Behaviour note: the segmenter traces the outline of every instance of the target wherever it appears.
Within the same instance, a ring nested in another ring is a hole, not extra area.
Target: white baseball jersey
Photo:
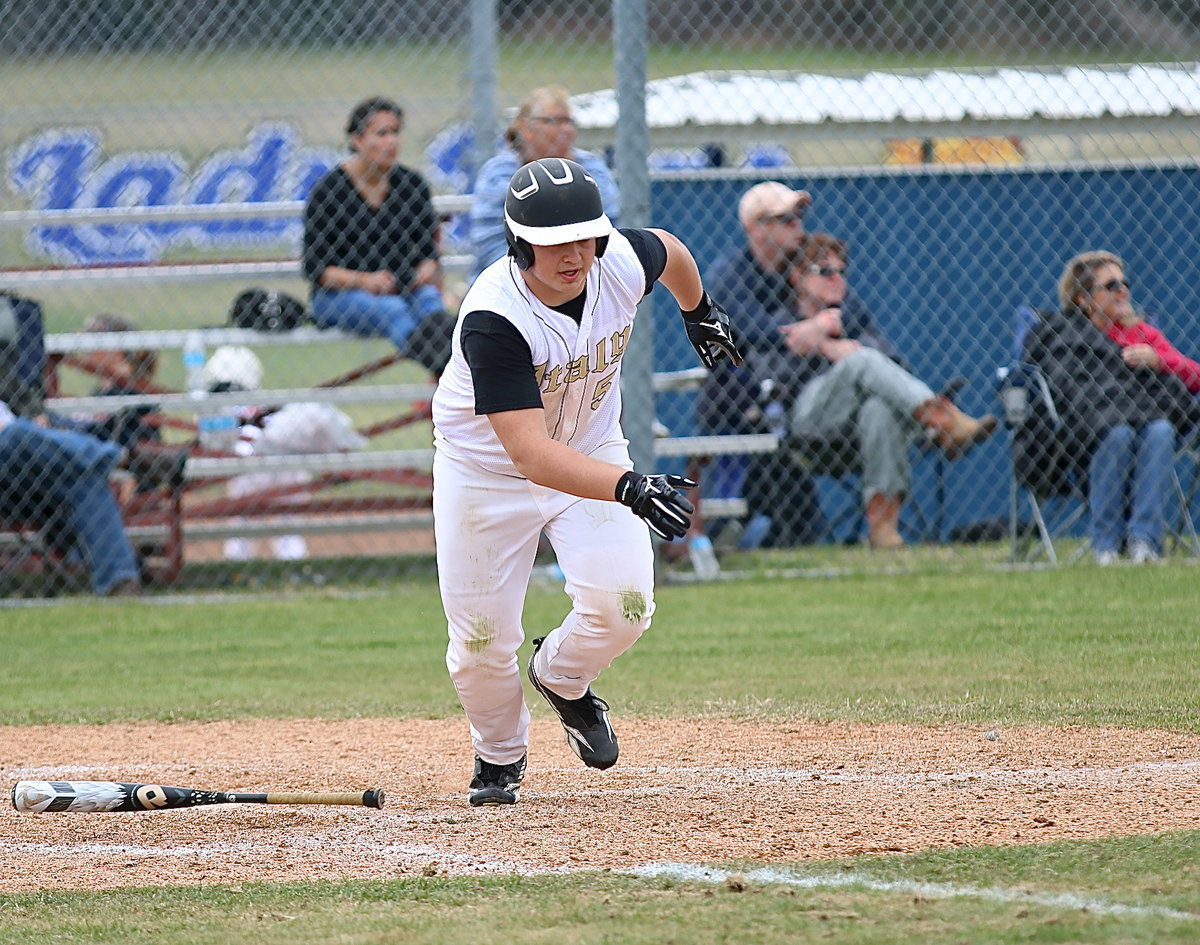
[[[461,349],[461,321],[466,314],[479,311],[494,312],[513,325],[529,345],[550,436],[588,455],[605,443],[620,438],[620,366],[629,340],[637,305],[648,289],[644,267],[625,236],[613,230],[604,255],[597,259],[586,279],[586,303],[579,323],[539,301],[524,283],[513,259],[505,257],[486,268],[464,297],[454,335],[453,354],[436,390],[432,404],[436,447],[450,455],[496,473],[519,476],[486,415],[477,415],[471,370]]]
[[[448,628],[447,666],[470,724],[475,754],[497,764],[511,764],[527,752],[530,716],[524,698],[517,652],[525,638],[521,611],[541,535],[554,546],[573,607],[558,627],[549,631],[539,652],[538,679],[565,699],[581,698],[594,678],[648,629],[653,611],[654,561],[649,529],[632,511],[613,501],[581,498],[530,482],[517,471],[492,428],[489,413],[543,407],[549,436],[597,459],[629,468],[628,448],[620,429],[620,369],[639,301],[666,264],[666,248],[654,233],[632,231],[611,233],[605,253],[590,268],[582,294],[556,310],[535,299],[513,260],[501,259],[485,269],[464,297],[454,335],[453,352],[433,400],[436,446],[433,501],[439,580]]]

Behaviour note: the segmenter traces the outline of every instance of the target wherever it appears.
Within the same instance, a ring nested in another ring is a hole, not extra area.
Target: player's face
[[[351,136],[357,154],[371,166],[380,169],[390,169],[396,162],[399,155],[401,123],[398,116],[388,111],[379,111],[370,116],[361,134]]]
[[[1129,284],[1121,267],[1112,263],[1104,263],[1093,271],[1093,285],[1084,307],[1093,322],[1103,329],[1112,324],[1125,324],[1132,316],[1131,293]]]
[[[596,259],[596,241],[594,237],[551,246],[534,246],[534,260],[529,269],[523,271],[524,280],[538,299],[547,305],[559,305],[574,299],[584,291],[586,277]]]

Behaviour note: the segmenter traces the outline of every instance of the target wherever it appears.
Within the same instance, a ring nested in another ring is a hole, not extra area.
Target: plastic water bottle
[[[700,534],[690,537],[688,544],[688,554],[695,574],[702,579],[713,579],[720,573],[720,566],[711,541],[706,535]]]
[[[199,332],[193,331],[186,336],[182,356],[185,373],[185,383],[187,392],[195,399],[202,399],[206,393],[204,378],[204,370],[206,358],[202,337]]]
[[[221,452],[233,452],[240,438],[240,422],[235,412],[230,408],[211,408],[198,414],[199,441],[204,448]]]
[[[186,336],[183,351],[183,358],[187,391],[196,404],[196,419],[199,445],[204,449],[222,452],[232,452],[239,438],[240,424],[235,412],[230,408],[213,408],[207,403],[208,395],[204,374],[206,356],[202,338],[199,332],[193,331]]]
[[[538,566],[533,569],[531,576],[536,582],[554,585],[562,585],[565,580],[565,575],[557,561]]]
[[[773,379],[767,379],[760,382],[759,400],[763,405],[764,418],[767,431],[781,438],[786,435],[787,421],[786,414],[782,398],[783,390]]]
[[[786,419],[784,406],[779,400],[771,400],[765,405],[764,412],[765,421],[768,431],[778,437],[783,438],[786,432]]]

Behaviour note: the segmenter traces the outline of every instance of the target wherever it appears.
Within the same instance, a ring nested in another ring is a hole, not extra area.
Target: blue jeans
[[[426,318],[444,309],[444,304],[440,291],[436,286],[424,285],[410,293],[391,295],[377,295],[358,289],[340,291],[317,289],[313,293],[311,306],[314,323],[320,328],[336,328],[359,336],[388,338],[401,351],[405,342],[416,327]]]
[[[36,496],[41,507],[62,513],[74,549],[78,551],[88,569],[94,593],[105,594],[123,580],[138,579],[138,567],[124,528],[117,503],[107,481],[120,455],[120,447],[74,431],[45,428],[19,418],[0,430],[0,481],[10,493],[8,498]],[[0,516],[8,510],[0,507]]]
[[[1094,552],[1119,552],[1126,539],[1143,541],[1161,553],[1165,528],[1165,506],[1170,473],[1174,459],[1176,436],[1173,425],[1167,419],[1158,419],[1136,429],[1126,424],[1114,427],[1103,435],[1089,463],[1089,508],[1091,519],[1091,540]],[[1130,512],[1126,520],[1126,505]]]

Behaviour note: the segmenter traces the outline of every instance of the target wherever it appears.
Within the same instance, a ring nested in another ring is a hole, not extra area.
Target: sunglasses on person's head
[[[803,214],[792,212],[787,213],[765,215],[760,217],[758,222],[779,224],[784,226],[789,225],[798,225],[803,223]]]
[[[1101,284],[1096,285],[1094,288],[1100,288],[1110,293],[1114,293],[1122,287],[1127,290],[1131,290],[1131,284],[1129,280],[1124,278],[1110,280]]]
[[[818,275],[824,277],[845,276],[847,272],[848,266],[834,267],[836,266],[822,266],[814,264],[809,266],[807,272],[811,275]]]

